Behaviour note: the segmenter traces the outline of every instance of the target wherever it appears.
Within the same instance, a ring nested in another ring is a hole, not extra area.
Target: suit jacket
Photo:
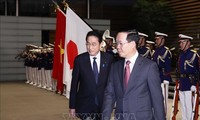
[[[88,52],[81,54],[76,57],[74,63],[74,68],[72,74],[72,78],[71,87],[69,104],[69,108],[74,109],[76,109],[76,113],[88,113],[99,112],[95,109],[98,107],[95,107],[95,96],[96,98],[97,96],[99,105],[98,108],[101,108],[102,106],[103,97],[105,88],[106,87],[108,74],[113,60],[113,56],[107,53],[100,52],[100,69],[98,77],[98,84],[96,84],[95,78],[93,72]]]
[[[113,105],[116,103],[115,117],[120,120],[165,120],[165,115],[164,108],[163,97],[161,89],[161,81],[159,75],[159,71],[156,63],[150,60],[139,55],[132,70],[128,84],[127,88],[125,90],[124,85],[123,77],[124,69],[124,64],[125,60],[121,60],[117,62],[112,64],[110,72],[108,79],[108,83],[105,91],[103,107],[102,114],[103,112],[103,120],[110,120],[110,113],[111,115],[113,109]]]

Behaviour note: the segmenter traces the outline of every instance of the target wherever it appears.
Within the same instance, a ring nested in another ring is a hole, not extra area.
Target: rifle
[[[167,88],[168,86],[164,83],[163,86],[164,84],[164,101],[165,113],[167,116],[167,99],[168,101],[167,94],[168,93]]]
[[[176,116],[179,110],[178,111],[178,107],[179,93],[179,82],[180,81],[176,80],[176,84],[174,90],[174,95],[172,109],[170,120],[176,120]]]
[[[191,107],[193,107],[192,110],[192,119],[194,120],[198,120],[199,115],[198,111],[199,113],[199,97],[200,97],[199,93],[199,89],[200,75],[200,56],[198,56],[199,58],[199,62],[198,60],[199,66],[199,72],[196,73],[196,81],[197,79],[196,89],[195,93],[192,94],[196,94],[192,96],[194,96],[194,103],[193,101],[194,105]]]
[[[196,89],[194,97],[194,103],[193,101],[194,104],[192,110],[192,119],[194,120],[198,120],[199,112],[198,114],[199,110],[199,96],[200,98],[199,93],[199,72],[197,72],[197,77],[196,75],[197,80]]]

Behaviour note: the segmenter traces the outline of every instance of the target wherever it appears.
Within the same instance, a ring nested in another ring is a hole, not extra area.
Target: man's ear
[[[136,41],[131,41],[131,42],[133,45],[133,47],[136,47]]]

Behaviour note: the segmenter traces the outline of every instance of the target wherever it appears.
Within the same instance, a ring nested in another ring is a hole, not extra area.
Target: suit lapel
[[[118,73],[120,81],[120,83],[123,93],[125,91],[124,84],[125,86],[124,77],[124,65],[125,59],[123,60],[121,60],[119,64]]]
[[[139,55],[135,62],[135,63],[132,70],[128,84],[126,91],[126,94],[130,89],[134,88],[138,81],[138,79],[136,77],[141,68],[142,64],[141,66],[143,58],[144,57],[142,57]]]
[[[92,66],[91,66],[90,57],[88,53],[85,60],[85,65],[88,66],[90,66],[90,67],[87,68],[91,70],[89,71],[92,71]]]
[[[90,67],[85,67],[85,70],[89,72],[87,73],[91,73],[90,78],[89,80],[93,83],[94,82],[96,84],[95,78],[93,72],[92,66],[91,65],[89,53],[87,55],[86,53],[85,59],[85,63],[84,61],[85,66],[89,66]]]
[[[104,67],[106,67],[105,63],[106,65],[106,58],[102,52],[100,54],[100,68],[98,78],[98,85],[100,85],[102,81],[101,79],[101,75],[102,77]]]
[[[98,81],[98,85],[99,85],[106,80],[101,78],[104,78],[105,72],[107,72],[107,67],[109,67],[108,63],[109,65],[109,61],[105,54],[102,52],[100,54],[100,67]]]

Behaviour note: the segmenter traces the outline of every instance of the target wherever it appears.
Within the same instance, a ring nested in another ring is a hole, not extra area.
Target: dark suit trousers
[[[90,120],[101,120],[101,115],[100,111],[101,113],[101,108],[99,106],[95,105],[93,111],[90,112],[92,113],[82,113],[78,114],[78,117],[82,120],[87,120],[85,119]]]

